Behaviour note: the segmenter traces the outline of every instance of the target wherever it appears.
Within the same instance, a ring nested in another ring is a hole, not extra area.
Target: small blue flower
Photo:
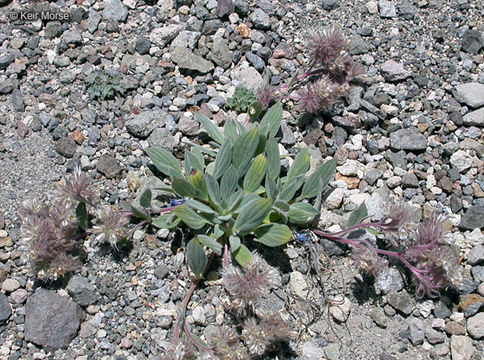
[[[300,242],[304,243],[309,242],[312,240],[311,234],[309,231],[301,232],[293,231],[293,237]]]
[[[170,199],[169,207],[173,206],[177,206],[182,204],[188,200],[188,198],[183,198],[185,199]]]

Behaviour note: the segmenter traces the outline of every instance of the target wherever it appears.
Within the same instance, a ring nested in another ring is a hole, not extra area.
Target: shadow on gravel
[[[352,282],[351,290],[359,305],[362,305],[366,303],[371,300],[377,299],[378,297],[375,290],[373,285],[374,281],[374,278],[363,274],[363,282]]]
[[[284,343],[279,343],[275,345],[276,349],[275,350],[253,358],[253,360],[260,360],[277,359],[281,359],[288,360],[295,359],[298,357],[297,355],[289,345],[290,344]]]
[[[127,241],[122,244],[118,244],[118,248],[113,248],[110,244],[104,243],[99,245],[99,254],[102,256],[106,256],[110,254],[113,260],[117,262],[119,262],[124,259],[128,257],[134,246],[132,241]]]

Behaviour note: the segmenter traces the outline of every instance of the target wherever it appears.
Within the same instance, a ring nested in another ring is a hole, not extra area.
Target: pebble
[[[20,283],[15,279],[7,278],[9,279],[4,280],[1,287],[2,290],[8,293],[13,292],[18,289],[20,288]]]
[[[474,350],[471,339],[465,336],[457,335],[452,335],[450,341],[450,348],[451,352],[452,360],[470,360],[474,352]]]
[[[337,321],[341,323],[346,322],[350,314],[352,305],[349,299],[341,295],[337,295],[331,300],[331,304],[333,304],[329,306],[329,311],[333,318]]]

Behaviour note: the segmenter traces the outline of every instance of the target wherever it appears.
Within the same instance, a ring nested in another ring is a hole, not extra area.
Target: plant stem
[[[180,324],[182,324],[182,328],[185,328],[185,315],[188,303],[194,291],[208,270],[215,256],[215,252],[212,252],[209,257],[207,264],[200,277],[194,281],[184,298],[181,305],[180,317],[175,324],[174,329],[174,334],[173,341],[174,343],[178,342],[180,335]],[[194,341],[189,337],[192,342]],[[196,342],[195,340],[195,344],[199,344]]]

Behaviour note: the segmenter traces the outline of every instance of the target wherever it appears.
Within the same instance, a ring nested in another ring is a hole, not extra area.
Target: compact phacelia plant
[[[207,165],[200,146],[186,151],[183,170],[174,156],[162,148],[147,148],[146,152],[158,170],[170,178],[171,185],[161,188],[187,200],[170,211],[152,220],[152,225],[162,228],[175,228],[182,222],[197,233],[189,242],[187,256],[190,267],[197,277],[201,275],[208,261],[203,247],[207,247],[218,255],[222,255],[223,249],[227,246],[237,262],[243,266],[252,260],[247,246],[249,242],[254,241],[270,246],[278,246],[286,243],[292,239],[291,226],[305,225],[312,221],[319,213],[311,201],[318,196],[330,180],[336,165],[334,160],[329,161],[311,174],[308,173],[310,165],[309,149],[303,149],[298,153],[286,175],[281,172],[281,160],[278,145],[274,138],[279,128],[282,117],[282,106],[277,104],[270,109],[259,123],[252,123],[247,129],[229,120],[226,121],[223,134],[203,115],[196,116],[219,147],[214,159]]]
[[[234,93],[232,97],[226,100],[226,106],[230,109],[234,110],[239,113],[246,112],[251,104],[257,99],[255,93],[241,85],[238,85],[235,89]]]
[[[90,74],[85,80],[87,91],[91,100],[103,100],[114,99],[115,96],[122,96],[125,92],[125,88],[122,83],[120,74],[108,72],[109,71],[97,71]]]
[[[32,269],[37,278],[48,281],[53,281],[80,267],[81,263],[80,256],[83,246],[81,241],[91,234],[95,234],[97,239],[108,243],[116,247],[118,242],[126,239],[128,219],[111,206],[99,207],[96,203],[96,192],[92,190],[89,178],[77,167],[73,173],[63,178],[48,203],[41,203],[35,199],[25,201],[19,208],[19,213],[21,217],[21,230],[23,238],[28,244]]]
[[[257,119],[256,115],[260,113],[274,102],[283,99],[290,99],[299,103],[299,109],[315,114],[329,110],[334,104],[348,93],[352,81],[364,73],[362,66],[354,62],[349,53],[348,42],[337,27],[333,26],[325,29],[315,31],[309,35],[307,45],[308,67],[303,73],[294,75],[290,81],[278,87],[272,86],[266,83],[256,90],[257,99],[249,105],[249,113],[251,120]],[[251,110],[254,114],[250,114]]]

